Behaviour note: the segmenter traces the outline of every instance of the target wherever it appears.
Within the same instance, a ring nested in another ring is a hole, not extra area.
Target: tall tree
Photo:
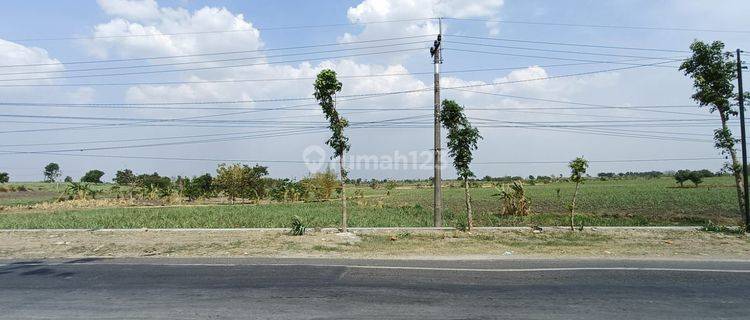
[[[61,174],[59,165],[56,163],[50,163],[44,167],[44,169],[43,173],[45,178],[44,182],[55,182],[57,178],[59,178]]]
[[[570,177],[571,181],[575,182],[575,188],[570,207],[570,228],[572,232],[574,229],[574,215],[576,204],[576,200],[579,188],[579,186],[583,181],[583,177],[586,172],[589,165],[587,160],[582,157],[578,157],[569,163],[569,167],[571,170],[571,175]]]
[[[5,183],[9,182],[9,174],[6,172],[0,172],[0,183]]]
[[[335,96],[342,88],[342,83],[337,80],[336,72],[329,69],[324,69],[318,74],[314,86],[314,96],[318,101],[328,121],[332,135],[326,142],[334,151],[334,158],[338,156],[341,182],[342,218],[342,232],[347,232],[347,208],[345,184],[347,173],[344,167],[344,157],[346,152],[351,148],[348,139],[344,134],[344,130],[348,125],[348,121],[340,115],[336,109],[336,101]]]
[[[737,112],[734,108],[737,104],[738,95],[734,93],[734,82],[737,77],[733,53],[724,51],[724,43],[717,41],[709,44],[696,40],[690,45],[693,55],[681,64],[680,69],[686,75],[691,77],[694,81],[695,93],[691,96],[702,107],[709,107],[710,113],[718,113],[721,121],[721,128],[714,130],[715,147],[721,150],[722,154],[727,155],[731,158],[731,163],[726,164],[733,174],[735,181],[740,212],[744,207],[744,200],[742,167],[737,158],[735,147],[737,140],[733,137],[728,125],[730,118],[736,116]]]
[[[474,173],[470,169],[470,164],[473,159],[473,151],[477,149],[477,141],[482,138],[477,128],[472,127],[468,119],[464,113],[464,108],[452,100],[443,100],[440,116],[440,120],[443,127],[447,129],[449,156],[453,158],[453,164],[459,176],[464,181],[465,202],[467,213],[467,226],[470,231],[473,227],[473,221],[471,203],[468,184],[469,178],[474,177]]]

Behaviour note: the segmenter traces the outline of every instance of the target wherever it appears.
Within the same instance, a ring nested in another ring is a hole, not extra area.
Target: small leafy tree
[[[473,221],[470,195],[469,192],[469,178],[473,177],[474,173],[470,169],[470,164],[473,159],[473,151],[477,149],[477,141],[482,138],[477,128],[472,127],[468,119],[464,113],[464,108],[452,100],[443,100],[440,115],[440,119],[442,126],[448,130],[448,140],[447,145],[449,149],[448,155],[453,158],[453,164],[459,176],[464,181],[465,202],[467,213],[467,230],[470,231],[473,227]]]
[[[576,203],[576,199],[580,184],[584,181],[584,175],[589,165],[587,160],[582,157],[578,157],[570,162],[569,165],[571,172],[570,180],[575,183],[575,188],[570,207],[570,228],[572,232],[574,229],[574,218]]]
[[[680,184],[680,188],[684,186],[684,182],[688,181],[693,173],[692,171],[688,170],[678,170],[674,175],[674,180],[675,178],[676,182]]]
[[[0,172],[0,183],[8,183],[9,181],[9,174],[6,172]]]
[[[305,185],[301,182],[288,179],[284,178],[286,179],[274,180],[273,186],[270,190],[269,194],[273,200],[281,202],[292,201],[298,201],[303,200],[307,193]],[[334,179],[334,185],[335,183],[335,177]]]
[[[212,194],[213,188],[213,177],[207,173],[205,174],[191,179],[187,178],[183,178],[183,193],[188,199],[193,200],[204,197],[208,197]]]
[[[252,167],[247,165],[237,164],[230,165],[220,164],[217,170],[217,175],[214,180],[218,190],[222,192],[233,202],[237,198],[242,198],[249,199],[254,198],[258,200],[265,196],[266,190],[264,177],[268,175],[267,167],[256,165]]]
[[[169,177],[161,176],[156,172],[150,174],[143,174],[136,176],[135,181],[135,185],[141,188],[149,188],[157,190],[164,190],[172,188],[172,182]]]
[[[122,170],[118,170],[115,175],[115,178],[112,180],[117,184],[123,186],[127,186],[135,184],[136,180],[136,175],[129,169],[126,169]]]
[[[64,178],[64,182],[69,183],[73,182],[74,181],[72,177],[71,176],[67,176]]]
[[[330,199],[333,193],[338,187],[340,185],[337,181],[336,173],[333,170],[329,169],[323,172],[318,172],[311,175],[311,176],[304,179],[300,182],[306,192],[308,192],[317,200],[321,201]]]
[[[51,182],[55,182],[57,178],[59,178],[61,174],[59,165],[56,163],[50,163],[44,167],[44,169],[43,173],[45,178],[44,182],[51,183]]]
[[[737,77],[736,67],[733,53],[725,51],[724,42],[718,41],[709,44],[697,40],[691,44],[690,48],[693,54],[681,64],[680,69],[686,75],[691,77],[694,81],[695,93],[691,96],[701,107],[708,106],[711,113],[718,112],[722,127],[714,131],[715,147],[730,158],[731,163],[725,165],[733,173],[740,211],[745,207],[744,200],[742,166],[738,160],[735,148],[737,140],[733,137],[728,124],[730,118],[737,115],[735,108],[740,93],[734,94],[734,82]]]
[[[701,173],[698,171],[691,171],[689,175],[688,174],[688,178],[693,184],[694,182],[695,187],[696,187],[701,183],[703,182]]]
[[[81,182],[98,184],[103,183],[101,180],[105,173],[99,170],[89,170],[80,180]]]
[[[328,121],[332,135],[326,142],[334,151],[334,157],[338,157],[341,183],[342,217],[342,232],[347,232],[347,208],[345,182],[346,182],[347,173],[344,168],[344,157],[346,152],[351,148],[348,139],[344,134],[344,130],[348,125],[348,121],[340,115],[336,109],[336,101],[335,96],[342,88],[342,83],[337,79],[336,72],[329,69],[324,69],[318,74],[314,86],[314,96],[318,101]]]

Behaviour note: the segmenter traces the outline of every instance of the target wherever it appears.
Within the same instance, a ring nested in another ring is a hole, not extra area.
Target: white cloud
[[[95,97],[96,93],[95,89],[91,87],[79,87],[74,91],[67,93],[68,100],[73,101],[76,103],[90,103],[94,102]]]
[[[350,7],[347,12],[347,16],[352,23],[365,22],[443,17],[468,18],[495,18],[503,5],[503,0],[483,0],[479,1],[459,0],[442,1],[438,0],[366,0],[354,7]],[[436,34],[438,30],[438,23],[432,19],[422,21],[412,21],[393,23],[379,23],[365,25],[363,31],[357,34],[346,33],[339,39],[343,42],[352,41],[359,39],[369,39],[430,34]],[[497,24],[487,24],[489,31],[496,34],[498,30]]]
[[[57,65],[45,66],[45,70],[57,71],[63,69],[62,65],[56,64],[60,62],[56,59],[50,58],[48,52],[41,48],[24,46],[20,44],[0,39],[0,59],[3,65],[16,65],[39,64],[55,64]]]
[[[48,52],[41,48],[33,47],[29,47],[13,42],[0,39],[0,64],[8,66],[19,65],[31,65],[29,66],[24,66],[0,68],[0,73],[5,73],[8,75],[0,75],[0,79],[39,78],[46,78],[61,75],[55,71],[60,71],[65,69],[59,60],[50,57]],[[0,88],[0,90],[5,98],[13,96],[22,96],[30,92],[35,92],[34,89],[19,87],[11,88]],[[53,83],[55,80],[47,79],[45,80],[26,80],[22,82],[25,84],[46,84]],[[1,81],[0,84],[9,84],[13,82]],[[42,73],[21,74],[25,72],[40,72]]]
[[[155,0],[97,0],[98,4],[108,15],[115,16],[121,16],[128,19],[137,20],[149,20],[158,18],[159,12],[158,5]]]
[[[93,35],[96,39],[85,41],[92,55],[102,58],[113,56],[126,57],[136,57],[160,55],[182,55],[200,53],[260,49],[263,45],[258,30],[240,14],[234,14],[225,8],[205,7],[191,13],[183,8],[155,8],[147,14],[136,5],[132,11],[124,9],[133,4],[133,1],[114,1],[118,6],[112,6],[109,1],[100,1],[100,5],[114,17],[110,22],[97,25]],[[207,31],[233,31],[209,34],[191,35],[169,35],[175,34]],[[118,37],[123,36],[145,34],[149,36]]]

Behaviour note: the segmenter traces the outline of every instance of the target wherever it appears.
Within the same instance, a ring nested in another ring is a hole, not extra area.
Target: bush
[[[127,169],[123,169],[125,170],[118,170],[115,175],[115,177],[113,180],[116,184],[121,185],[131,185],[135,183],[137,178],[135,174],[131,170]]]
[[[282,179],[280,180],[273,180],[268,184],[272,185],[269,192],[271,199],[282,202],[291,201],[298,201],[304,199],[306,196],[307,192],[301,182],[293,181],[289,179]]]
[[[170,178],[161,176],[155,172],[152,174],[144,174],[138,175],[135,179],[135,183],[138,187],[145,188],[153,188],[161,190],[166,190],[172,188],[172,182]]]
[[[69,183],[73,182],[73,178],[69,176],[67,176],[64,178],[64,182]]]
[[[306,230],[306,226],[302,221],[300,217],[296,215],[292,216],[291,227],[290,233],[295,236],[303,236]]]
[[[8,183],[9,181],[9,174],[6,172],[0,172],[0,183]]]
[[[691,175],[691,171],[689,170],[678,170],[674,175],[674,180],[675,178],[676,182],[680,184],[680,187],[683,187],[684,182],[688,181],[689,180]]]
[[[532,211],[530,210],[531,202],[525,196],[525,189],[522,181],[518,180],[509,185],[504,185],[500,188],[495,187],[500,193],[495,196],[501,196],[502,200],[502,204],[501,215],[528,215]]]
[[[78,199],[83,200],[88,199],[86,198],[90,196],[95,199],[97,192],[91,188],[89,184],[85,183],[80,183],[72,182],[66,189],[65,191],[71,199]]]
[[[250,167],[246,165],[236,164],[230,165],[220,164],[217,170],[217,176],[215,180],[217,189],[222,192],[232,201],[236,198],[244,198],[248,199],[253,198],[260,199],[266,196],[266,186],[267,180],[263,179],[268,173],[267,167],[257,165]]]
[[[702,178],[700,173],[696,171],[692,171],[688,176],[688,179],[695,184],[695,185],[697,188],[698,184],[703,183]]]
[[[102,183],[101,179],[104,175],[104,172],[103,172],[99,170],[89,170],[80,180],[81,182],[88,183],[94,183],[98,184]]]
[[[184,178],[182,179],[183,183],[183,193],[188,199],[193,200],[203,197],[210,197],[213,192],[213,177],[209,173],[193,178],[194,179]]]
[[[682,188],[685,181],[691,181],[696,187],[703,182],[701,178],[708,177],[713,177],[714,175],[712,172],[706,169],[697,171],[685,170],[679,170],[674,174],[674,178],[678,184],[679,183]]]
[[[316,200],[326,200],[331,199],[333,193],[340,186],[337,180],[337,176],[330,168],[328,171],[316,173],[309,177],[302,180],[301,182],[305,189],[313,195]]]

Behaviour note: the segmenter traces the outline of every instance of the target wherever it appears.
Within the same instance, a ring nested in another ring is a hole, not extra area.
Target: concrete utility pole
[[[442,57],[441,53],[442,49],[441,43],[442,39],[442,21],[439,17],[439,33],[430,52],[433,58],[434,70],[434,175],[433,179],[434,191],[434,227],[442,227],[443,223],[442,206],[441,173],[441,134],[440,111],[441,107],[440,92],[440,65],[442,62]]]
[[[750,230],[750,194],[748,194],[748,179],[747,156],[747,146],[745,124],[744,96],[742,74],[742,70],[747,67],[742,67],[741,53],[744,52],[737,48],[736,54],[737,56],[737,69],[738,89],[739,95],[738,99],[739,105],[741,139],[742,161],[743,184],[744,204],[743,208],[746,230]]]

